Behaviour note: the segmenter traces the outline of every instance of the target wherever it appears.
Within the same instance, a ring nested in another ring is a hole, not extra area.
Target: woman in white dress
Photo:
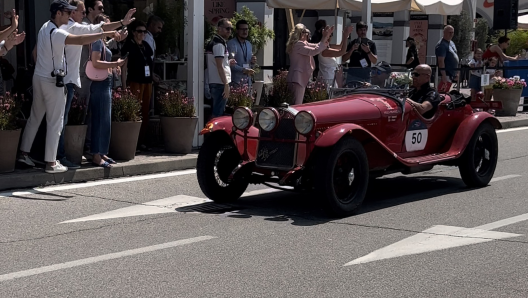
[[[333,87],[334,79],[338,65],[336,57],[341,57],[346,53],[348,36],[353,32],[353,26],[349,25],[343,32],[342,40],[340,44],[336,45],[331,45],[325,50],[318,55],[319,71],[317,77],[323,80],[329,87]],[[322,36],[321,29],[324,29],[326,26],[326,20],[318,20],[315,25],[316,27],[316,31],[310,41],[312,43],[316,43],[320,42]]]

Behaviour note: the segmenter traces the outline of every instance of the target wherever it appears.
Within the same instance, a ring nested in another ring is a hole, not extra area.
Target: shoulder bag
[[[90,80],[95,81],[102,81],[108,78],[109,73],[107,68],[102,69],[100,68],[95,68],[91,60],[92,50],[92,44],[90,44],[89,53],[89,58],[85,65],[85,71],[86,75]],[[105,57],[106,55],[106,47],[103,42],[102,52],[102,56],[101,60],[106,61]]]

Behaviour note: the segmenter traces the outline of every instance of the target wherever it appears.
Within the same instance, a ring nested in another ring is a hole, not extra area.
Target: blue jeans
[[[224,85],[222,84],[209,84],[210,92],[212,99],[213,104],[212,111],[212,117],[218,117],[223,115],[225,110],[225,108],[227,101],[223,96],[224,89]]]
[[[59,140],[57,154],[57,159],[60,160],[65,157],[65,147],[64,138],[65,128],[68,122],[68,117],[72,102],[75,90],[74,91],[75,84],[71,83],[67,83],[69,84],[66,84],[67,91],[67,95],[65,108],[64,115],[63,126]]]
[[[108,154],[111,132],[111,108],[112,104],[111,97],[111,90],[113,82],[111,75],[108,78],[102,81],[93,81],[90,88],[90,101],[89,101],[91,117],[91,143],[90,150],[92,154],[99,154],[104,155]]]

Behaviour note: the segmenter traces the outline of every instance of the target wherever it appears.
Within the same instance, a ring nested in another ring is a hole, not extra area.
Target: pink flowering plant
[[[328,99],[329,96],[327,91],[328,89],[328,85],[323,81],[319,79],[314,82],[310,82],[307,87],[305,91],[303,102],[303,103],[307,103],[316,102]]]
[[[255,99],[247,83],[243,83],[230,88],[230,94],[228,99],[226,106],[231,108],[242,107],[246,107],[251,108],[253,105]]]
[[[194,104],[194,99],[186,96],[183,92],[179,90],[174,90],[161,95],[159,98],[160,110],[160,115],[167,117],[196,117],[196,112]]]
[[[112,95],[112,104],[111,117],[113,122],[118,122],[141,121],[141,103],[137,95],[139,91],[135,93],[128,88],[125,90],[118,88]]]
[[[514,76],[514,77],[506,79],[507,78],[497,77],[495,81],[492,86],[493,89],[522,89],[527,86],[527,85],[524,79],[520,79],[520,77],[518,76]]]
[[[74,94],[71,105],[68,115],[68,121],[67,125],[80,125],[84,124],[84,120],[86,112],[86,107],[85,101],[79,98],[78,94]]]
[[[286,79],[288,72],[286,71],[280,71],[279,74],[270,79],[272,80],[272,87],[266,87],[262,100],[266,106],[279,107],[283,103],[294,104],[294,99],[293,94],[289,88]]]
[[[19,125],[17,123],[17,117],[18,117],[22,107],[22,103],[23,97],[19,98],[16,94],[12,95],[10,92],[6,92],[4,96],[0,96],[0,130],[14,130],[19,128]]]
[[[407,84],[410,85],[412,85],[412,78],[407,75],[406,73],[398,72],[392,72],[389,77],[390,82],[389,81],[389,85],[392,81],[395,85],[402,86],[403,86]]]

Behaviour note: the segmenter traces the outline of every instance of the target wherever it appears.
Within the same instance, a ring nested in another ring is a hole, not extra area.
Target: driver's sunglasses
[[[416,72],[412,72],[412,76],[414,77],[418,77],[422,74]]]

